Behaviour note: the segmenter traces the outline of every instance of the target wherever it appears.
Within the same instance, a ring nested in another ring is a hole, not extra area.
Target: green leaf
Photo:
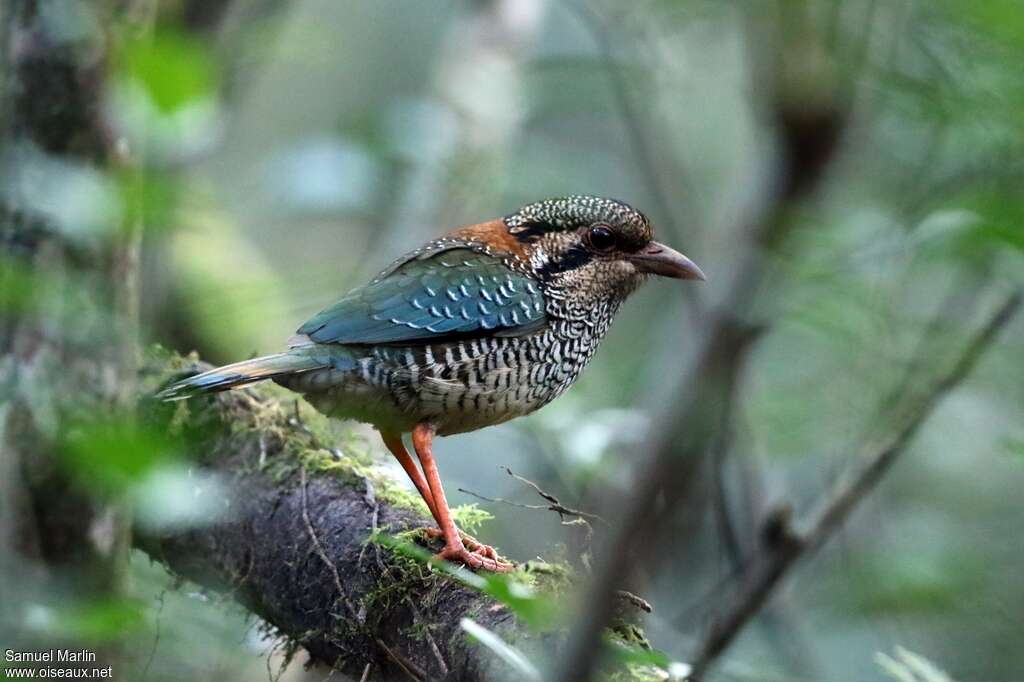
[[[473,639],[488,649],[514,669],[522,677],[518,679],[535,680],[539,681],[541,677],[540,671],[531,663],[523,653],[503,640],[500,636],[475,622],[469,618],[461,618],[460,627]]]
[[[143,38],[128,43],[119,56],[119,70],[124,79],[133,81],[140,85],[162,113],[169,114],[195,101],[213,96],[218,86],[219,74],[209,48],[199,41],[183,33],[165,30],[148,39]]]
[[[627,644],[612,638],[606,638],[606,642],[615,660],[622,664],[633,664],[647,666],[654,666],[664,669],[668,667],[671,662],[667,655],[660,651]]]
[[[140,482],[158,465],[165,464],[175,458],[177,451],[173,442],[163,433],[142,427],[129,417],[103,419],[94,417],[91,421],[83,420],[70,428],[61,450],[65,463],[74,474],[86,484],[108,492],[118,492]]]
[[[49,638],[83,640],[89,642],[103,642],[113,640],[138,629],[144,620],[145,606],[142,602],[130,599],[112,599],[63,605],[55,608],[41,605],[30,606],[26,611],[23,621],[26,628]]]
[[[0,313],[22,313],[33,308],[41,286],[38,275],[21,261],[17,259],[5,257],[0,259]]]

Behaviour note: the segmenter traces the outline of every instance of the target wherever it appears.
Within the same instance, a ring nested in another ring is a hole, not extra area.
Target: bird
[[[502,218],[454,229],[400,257],[369,283],[351,291],[304,323],[287,343],[286,351],[222,366],[175,382],[157,395],[165,401],[271,380],[299,394],[327,417],[357,420],[372,425],[413,483],[438,526],[427,531],[445,542],[437,557],[474,569],[501,572],[513,569],[513,563],[459,529],[453,521],[434,456],[434,438],[485,428],[537,411],[567,390],[589,363],[622,303],[650,276],[705,281],[703,271],[685,255],[655,240],[649,218],[620,200],[575,194],[531,203]],[[409,433],[419,469],[402,441]]]

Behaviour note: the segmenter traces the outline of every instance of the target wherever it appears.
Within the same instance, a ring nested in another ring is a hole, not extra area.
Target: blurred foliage
[[[888,675],[899,682],[954,682],[949,676],[928,660],[901,647],[897,647],[894,658],[880,652],[876,657],[876,661]]]
[[[548,571],[526,567],[523,572],[502,574],[485,572],[473,573],[453,564],[436,560],[428,550],[400,538],[379,534],[373,537],[373,541],[390,548],[397,553],[422,564],[429,565],[446,575],[493,598],[508,607],[525,622],[535,628],[550,628],[556,625],[556,611],[560,608],[550,589],[555,586],[563,591],[566,586],[562,581],[548,581],[544,590],[538,592],[533,585],[538,575],[544,577],[552,574],[561,575],[565,567],[555,566]]]
[[[115,57],[115,67],[119,78],[132,82],[143,90],[162,115],[173,114],[196,100],[216,97],[219,89],[219,64],[215,61],[209,48],[203,40],[167,26],[160,26],[155,35],[142,37],[128,42]]]
[[[37,605],[27,610],[24,621],[27,633],[37,636],[42,640],[76,640],[93,647],[122,638],[124,634],[140,627],[144,620],[145,607],[140,601],[126,599],[118,599],[48,607]]]
[[[539,682],[542,678],[540,671],[531,663],[527,656],[503,640],[496,634],[480,625],[470,618],[462,618],[460,622],[461,627],[469,637],[488,649],[495,655],[509,665],[515,672],[519,679],[535,681]]]
[[[585,576],[576,573],[566,565],[534,561],[522,564],[510,573],[472,573],[462,567],[438,560],[427,550],[402,538],[379,534],[371,539],[401,555],[433,569],[489,596],[508,607],[514,614],[534,630],[540,632],[553,632],[568,626],[567,618],[571,616],[572,591]],[[641,629],[625,618],[624,612],[607,631],[605,645],[612,661],[626,672],[624,679],[684,679],[683,664],[671,661],[665,653],[651,647]],[[517,679],[542,679],[541,673],[526,655],[494,633],[468,618],[463,618],[461,625],[466,633],[517,671]]]
[[[98,490],[120,492],[132,484],[137,484],[155,467],[172,459],[176,452],[174,443],[166,434],[141,427],[129,417],[98,419],[94,416],[90,421],[69,429],[62,452],[68,465],[84,484]]]

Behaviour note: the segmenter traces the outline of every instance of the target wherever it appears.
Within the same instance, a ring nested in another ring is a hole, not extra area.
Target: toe
[[[499,556],[495,549],[491,546],[481,544],[472,549],[473,552],[482,556],[496,561],[499,560]]]
[[[482,569],[494,572],[506,572],[512,569],[514,565],[499,559],[484,556],[475,552],[471,552],[464,547],[447,547],[435,556],[441,559],[462,564],[473,569]]]

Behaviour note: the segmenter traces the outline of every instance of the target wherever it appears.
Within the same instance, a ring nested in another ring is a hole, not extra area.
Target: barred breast
[[[440,435],[458,433],[502,422],[530,413],[548,402],[558,394],[550,387],[555,368],[549,361],[550,344],[545,333],[518,338],[487,338],[408,348],[376,348],[360,364],[366,383],[385,387],[398,410],[411,417],[413,423],[428,421],[434,424]]]
[[[433,422],[439,435],[450,435],[501,423],[537,410],[563,393],[576,379],[589,362],[608,327],[615,309],[609,309],[602,314],[573,316],[523,336],[509,337],[496,336],[409,347],[383,346],[345,346],[346,360],[339,369],[323,369],[280,379],[281,384],[304,395],[316,408],[329,416],[360,420],[392,432],[406,432],[422,421]]]

